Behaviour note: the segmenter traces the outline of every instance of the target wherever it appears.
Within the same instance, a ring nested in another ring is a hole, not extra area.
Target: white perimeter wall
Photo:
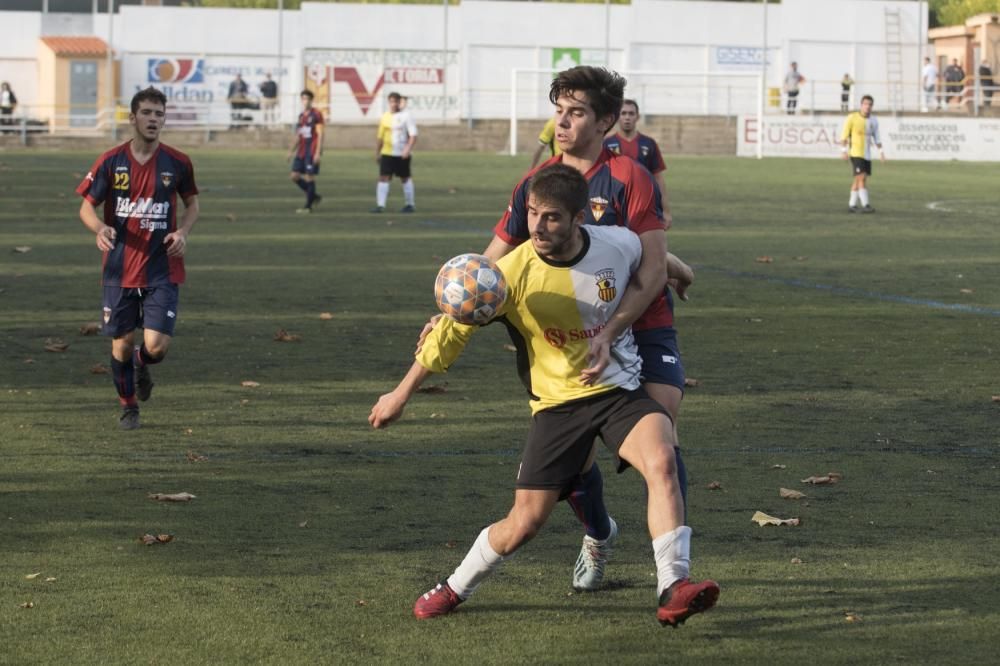
[[[577,48],[583,63],[604,64],[606,6],[469,0],[447,9],[447,46],[443,6],[304,3],[301,10],[283,12],[282,59],[278,58],[278,11],[126,6],[115,19],[111,42],[123,61],[123,97],[150,83],[147,64],[154,58],[201,58],[207,68],[201,83],[191,83],[187,93],[209,93],[217,104],[235,70],[254,85],[265,70],[281,74],[282,91],[293,94],[304,85],[309,51],[323,51],[323,57],[347,62],[350,53],[412,52],[415,61],[431,62],[431,53],[452,52],[444,85],[403,88],[401,93],[441,97],[442,104],[413,110],[429,118],[508,117],[511,68],[551,67],[554,48]],[[885,9],[900,9],[905,76],[915,100],[922,39],[926,32],[925,4],[912,1],[848,0],[785,0],[767,8],[767,84],[779,87],[789,62],[795,59],[813,87],[802,92],[803,107],[835,108],[840,96],[837,82],[847,71],[878,97],[886,78]],[[626,70],[759,71],[763,44],[764,4],[684,0],[634,0],[630,6],[610,6],[610,65]],[[11,82],[22,103],[31,105],[36,94],[32,72],[39,37],[45,34],[89,34],[108,39],[107,17],[43,15],[31,12],[2,12],[5,39],[0,42],[0,77]],[[373,119],[354,107],[358,97],[345,82],[331,84],[331,97],[343,100],[333,121]],[[377,91],[380,105],[389,85],[379,87],[380,63],[357,69],[364,90]],[[543,98],[524,113],[529,116],[547,114]],[[286,120],[294,111],[294,99],[286,104]]]

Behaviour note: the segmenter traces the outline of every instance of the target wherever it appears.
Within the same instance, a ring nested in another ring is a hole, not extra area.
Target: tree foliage
[[[930,23],[932,27],[956,25],[962,25],[969,18],[982,13],[1000,13],[1000,0],[929,0],[929,7],[932,13],[932,19]]]

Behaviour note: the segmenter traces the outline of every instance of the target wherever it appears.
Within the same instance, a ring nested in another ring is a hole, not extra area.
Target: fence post
[[[27,146],[27,121],[26,117],[22,116],[20,120],[20,128],[21,142],[22,146]]]

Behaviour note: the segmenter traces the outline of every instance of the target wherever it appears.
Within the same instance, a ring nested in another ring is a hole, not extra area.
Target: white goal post
[[[695,115],[756,116],[759,128],[764,126],[764,91],[763,74],[759,71],[667,71],[633,70],[618,72],[628,80],[625,96],[638,102],[642,116],[673,115]],[[510,100],[510,156],[516,156],[518,152],[518,124],[523,120],[543,122],[551,117],[552,106],[548,99],[549,87],[556,73],[552,69],[530,68],[512,68]],[[762,145],[758,143],[758,158],[762,157]]]

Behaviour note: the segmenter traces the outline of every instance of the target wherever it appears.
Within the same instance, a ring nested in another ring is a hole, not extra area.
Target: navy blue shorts
[[[558,490],[563,500],[568,494],[589,456],[596,437],[600,436],[609,450],[615,454],[618,472],[624,471],[630,465],[616,455],[624,440],[640,420],[650,414],[659,413],[669,417],[664,409],[641,388],[633,391],[616,389],[592,397],[576,400],[540,411],[534,415],[518,472],[516,488]]]
[[[642,362],[642,382],[671,385],[680,388],[683,392],[685,375],[678,344],[676,330],[672,327],[664,327],[633,332]]]
[[[137,328],[142,328],[173,336],[178,309],[179,289],[175,283],[161,286],[146,288],[128,288],[105,286],[103,298],[103,333],[110,337],[121,337]]]
[[[310,175],[318,175],[320,171],[320,165],[313,163],[312,155],[308,155],[307,157],[295,157],[293,161],[291,170],[298,173]]]

